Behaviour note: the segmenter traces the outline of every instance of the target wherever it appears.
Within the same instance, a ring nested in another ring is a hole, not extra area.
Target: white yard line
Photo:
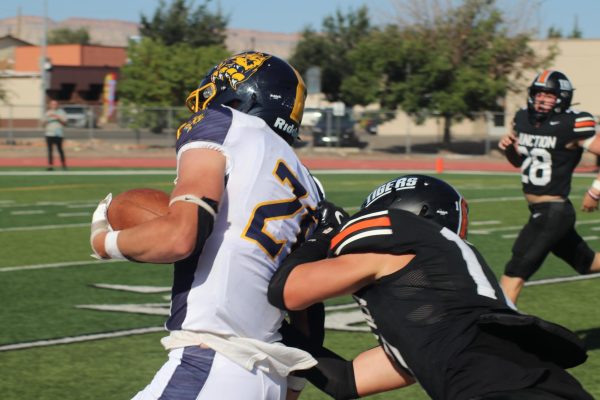
[[[31,342],[19,343],[1,346],[0,347],[0,351],[4,351],[24,349],[49,346],[82,342],[102,339],[113,338],[136,335],[150,333],[165,331],[165,327],[151,327],[111,332],[85,335],[73,337],[69,337]]]
[[[58,171],[51,174],[52,175],[82,176],[128,175],[175,175],[175,168],[170,169],[160,170],[114,170],[92,171],[63,171],[65,172]],[[48,172],[44,171],[0,171],[0,176],[49,176]]]
[[[58,345],[84,342],[93,340],[106,339],[158,332],[164,331],[164,327],[151,327],[111,332],[53,339],[36,341],[32,342],[18,343],[0,346],[0,352],[7,351]],[[532,286],[557,283],[586,280],[600,278],[600,273],[598,274],[544,279],[527,282],[525,286]],[[357,308],[356,304],[352,303],[325,307],[327,311],[333,312],[338,311],[353,310]],[[330,325],[335,322],[330,319],[328,329],[337,329]],[[352,327],[352,330],[367,330],[363,327]],[[347,313],[347,318],[349,318],[354,322],[354,317]],[[345,314],[339,315],[335,314],[338,318],[342,318]],[[347,324],[343,323],[346,331],[348,329]],[[161,304],[157,305],[152,306],[164,306]],[[69,263],[63,263],[64,266]]]
[[[566,277],[549,278],[526,282],[524,286],[533,286],[549,284],[558,283],[588,280],[600,278],[600,272],[595,274],[585,275],[581,275]]]
[[[24,210],[22,211],[11,211],[10,214],[13,215],[34,215],[43,214],[46,212],[42,210]]]
[[[60,217],[64,218],[65,217],[72,217],[87,216],[91,216],[91,212],[81,212],[77,213],[58,213],[57,216]]]
[[[471,221],[470,220],[469,225],[474,226],[493,225],[497,225],[501,223],[500,221],[494,220],[491,220],[487,221]]]
[[[89,259],[91,260],[82,261],[66,262],[58,263],[40,264],[20,266],[6,267],[1,267],[0,272],[10,272],[28,270],[32,270],[54,268],[58,268],[76,266],[87,266],[95,264],[111,263],[116,262],[125,262],[125,260],[97,260]]]
[[[498,232],[508,231],[515,230],[520,230],[526,222],[524,220],[523,225],[515,226],[509,226],[493,228],[487,228],[481,229],[469,230],[469,234],[488,234]],[[587,221],[577,221],[575,226],[583,225],[596,224],[600,223],[600,220],[589,220]],[[593,229],[595,228],[590,228]]]
[[[18,227],[0,228],[0,233],[3,232],[25,231],[44,230],[61,229],[72,228],[89,227],[91,223],[80,223],[76,224],[66,224],[48,225],[38,226]]]

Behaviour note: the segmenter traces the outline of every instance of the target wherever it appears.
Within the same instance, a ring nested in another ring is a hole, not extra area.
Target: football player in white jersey
[[[170,316],[165,325],[171,334],[161,341],[169,352],[169,358],[149,385],[136,395],[134,399],[257,399],[284,399],[288,372],[313,366],[316,362],[308,353],[281,345],[279,331],[284,315],[280,310],[268,303],[266,294],[269,280],[287,254],[305,239],[316,223],[316,206],[323,196],[319,186],[294,153],[291,145],[297,137],[303,112],[306,93],[304,82],[296,70],[284,61],[274,56],[256,52],[245,52],[225,60],[212,69],[186,102],[193,115],[177,132],[177,179],[170,199],[169,214],[129,229],[113,232],[105,218],[110,196],[101,202],[94,214],[92,225],[91,246],[98,257],[157,263],[175,263]]]

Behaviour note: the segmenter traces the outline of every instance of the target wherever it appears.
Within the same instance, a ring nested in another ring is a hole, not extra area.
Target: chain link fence
[[[358,152],[371,150],[410,154],[415,153],[436,153],[442,149],[465,154],[487,154],[506,131],[506,116],[502,113],[473,113],[474,118],[452,123],[452,140],[449,145],[443,143],[444,118],[433,114],[419,124],[401,112],[381,110],[354,111],[347,109],[340,112],[331,108],[306,108],[300,133],[301,139],[295,147],[321,149],[353,149]],[[178,126],[189,118],[190,112],[184,107],[116,107],[108,116],[101,106],[75,105],[64,105],[60,106],[67,113],[66,140],[93,141],[99,140],[117,142],[124,145],[131,144],[146,146],[174,147]],[[9,144],[14,144],[24,140],[42,138],[44,134],[40,108],[35,106],[21,106],[1,105],[0,110],[0,140]]]

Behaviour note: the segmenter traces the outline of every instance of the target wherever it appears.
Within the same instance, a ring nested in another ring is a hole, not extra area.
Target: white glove
[[[92,249],[94,253],[91,256],[98,259],[102,259],[95,249],[93,245],[93,241],[94,237],[102,232],[109,232],[114,230],[110,225],[107,218],[107,211],[110,204],[112,200],[112,193],[110,193],[101,201],[100,201],[92,216],[91,231],[90,242]]]

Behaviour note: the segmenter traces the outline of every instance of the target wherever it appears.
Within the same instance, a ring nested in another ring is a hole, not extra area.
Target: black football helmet
[[[557,96],[557,102],[551,113],[559,114],[567,110],[570,106],[572,101],[574,88],[566,75],[559,71],[545,70],[538,74],[528,89],[528,110],[535,115],[536,119],[542,119],[549,115],[546,113],[537,112],[534,107],[535,95],[539,92],[548,92]]]
[[[303,114],[306,95],[306,87],[301,76],[291,65],[279,58],[265,53],[250,51],[235,55],[225,60],[210,70],[197,89],[190,93],[186,101],[186,106],[194,113],[214,105],[226,105],[250,115],[256,116],[264,120],[268,125],[272,129],[290,144],[297,138]]]
[[[468,219],[468,207],[466,202],[459,192],[450,185],[439,179],[424,175],[405,175],[394,179],[380,186],[371,193],[362,204],[361,210],[368,209],[382,210],[387,209],[397,209],[404,210],[433,221],[440,225],[449,229],[465,239],[467,235]]]

